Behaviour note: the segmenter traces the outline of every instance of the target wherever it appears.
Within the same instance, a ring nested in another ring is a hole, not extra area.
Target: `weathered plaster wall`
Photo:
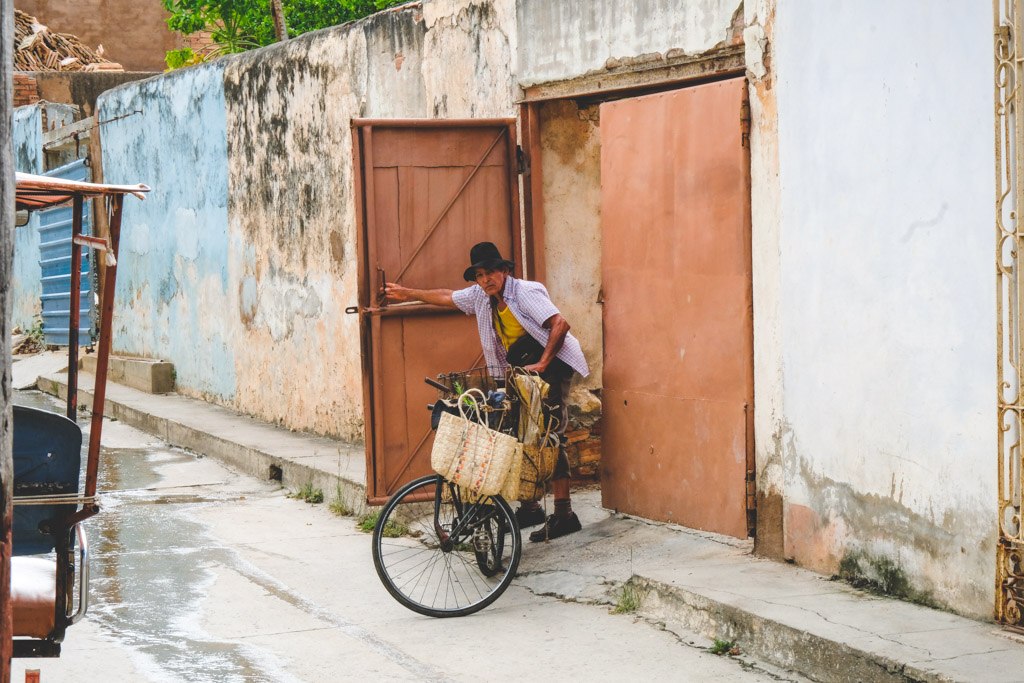
[[[524,85],[571,79],[588,73],[617,67],[621,61],[647,57],[700,53],[731,40],[733,19],[742,19],[743,5],[741,0],[601,0],[518,0],[517,7],[520,41],[519,81]]]
[[[226,311],[231,323],[240,327],[234,362],[241,371],[236,403],[248,412],[292,426],[358,438],[362,417],[358,318],[344,315],[344,307],[356,304],[356,245],[349,120],[367,110],[368,93],[377,102],[389,85],[400,87],[401,94],[377,105],[396,116],[405,101],[423,107],[424,95],[411,63],[422,39],[421,23],[410,21],[395,34],[387,52],[408,54],[400,70],[393,65],[369,84],[366,35],[362,30],[333,30],[233,60],[226,74],[232,248],[230,267],[237,283],[237,304]]]
[[[14,251],[11,288],[12,312],[12,326],[27,330],[33,325],[34,319],[41,313],[41,280],[38,225],[38,214],[32,213],[28,224],[14,229]],[[41,102],[14,109],[12,130],[15,171],[40,174],[46,171],[42,142],[43,112],[50,126],[73,121],[74,111],[71,107]]]
[[[346,307],[357,303],[357,263],[350,118],[467,117],[511,116],[513,112],[511,2],[482,2],[435,2],[423,7],[379,14],[355,25],[325,31],[233,60],[226,72],[230,187],[231,269],[238,274],[239,301],[229,314],[242,326],[235,352],[238,384],[235,402],[241,410],[294,427],[354,439],[362,438],[361,366],[357,317],[343,314]]]
[[[116,88],[100,97],[97,104],[101,120],[110,121],[101,126],[104,178],[109,183],[144,183],[154,188],[145,201],[125,199],[114,320],[114,352],[166,359],[174,362],[179,392],[230,403],[236,392],[235,352],[239,328],[225,312],[237,309],[238,284],[229,268],[226,135],[222,63],[212,63]]]
[[[11,274],[10,295],[12,310],[12,326],[27,330],[33,325],[34,318],[41,313],[41,276],[39,260],[38,216],[31,215],[29,224],[13,229],[14,251]],[[12,132],[14,148],[14,167],[16,171],[37,174],[43,172],[42,134],[42,104],[33,104],[14,109]]]
[[[242,55],[118,88],[98,100],[101,119],[129,115],[102,127],[106,181],[145,182],[156,188],[146,202],[127,201],[115,325],[115,351],[165,358],[176,364],[178,389],[290,427],[354,439],[362,439],[361,370],[357,317],[343,314],[346,307],[356,303],[356,242],[350,125],[352,117],[494,117],[515,115],[513,0],[440,1],[409,7]]]
[[[907,592],[981,618],[992,614],[996,528],[995,294],[993,284],[993,179],[990,8],[967,0],[945,3],[939,13],[925,0],[892,4],[884,21],[866,4],[789,0],[777,4],[769,51],[778,120],[779,204],[755,204],[755,229],[767,227],[756,246],[777,251],[757,258],[758,307],[777,291],[777,301],[755,311],[758,366],[759,456],[771,451],[770,465],[760,468],[773,492],[779,485],[778,461],[783,467],[785,554],[811,568],[907,581]],[[759,200],[771,196],[771,144],[755,149],[761,182]],[[770,109],[772,98],[758,97],[759,106]]]
[[[745,16],[744,42],[751,113],[750,148],[751,167],[752,283],[754,322],[755,453],[757,489],[755,551],[778,560],[784,557],[783,528],[783,504],[785,489],[781,439],[785,429],[782,394],[782,354],[780,326],[780,196],[777,93],[771,62],[773,40],[775,0],[749,0],[744,4]]]
[[[547,287],[580,341],[591,369],[591,376],[575,383],[574,401],[578,404],[589,399],[578,391],[601,387],[603,343],[602,312],[598,300],[601,286],[600,151],[599,107],[594,105],[580,109],[573,101],[557,101],[540,106],[540,117],[545,225],[544,256]]]
[[[426,30],[420,66],[428,108],[419,115],[443,118],[508,117],[517,115],[516,103],[518,92],[515,77],[518,59],[518,38],[515,0],[429,0],[423,3],[423,20]]]

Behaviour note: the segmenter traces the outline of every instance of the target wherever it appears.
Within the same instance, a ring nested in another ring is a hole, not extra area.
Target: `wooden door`
[[[749,215],[749,161],[744,138],[745,80],[735,79],[601,105],[602,240],[604,356],[602,488],[604,505],[619,511],[744,538],[748,536],[747,474],[753,468],[751,423],[753,390],[751,274]]]
[[[521,251],[514,119],[460,121],[438,120],[387,121],[359,120],[353,121],[361,234],[360,303],[364,366],[364,408],[366,429],[368,502],[381,505],[403,483],[430,471],[429,456],[433,434],[426,405],[436,399],[436,392],[422,382],[424,377],[468,369],[482,363],[481,348],[474,319],[460,312],[421,304],[383,305],[377,294],[385,280],[417,288],[462,288],[469,285],[462,278],[471,245],[489,240],[518,264]]]

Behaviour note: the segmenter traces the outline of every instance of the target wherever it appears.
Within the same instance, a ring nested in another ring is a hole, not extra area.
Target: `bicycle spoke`
[[[403,488],[385,507],[374,533],[374,560],[379,576],[393,596],[409,608],[430,616],[442,616],[468,614],[486,606],[507,588],[517,566],[521,545],[517,531],[512,527],[512,536],[506,531],[514,521],[507,505],[499,499],[475,498],[471,504],[461,500],[459,490],[435,477],[425,477]],[[435,500],[438,485],[446,486],[438,504],[421,502],[403,505],[404,496]],[[412,533],[405,537],[384,539],[382,530],[404,527]]]
[[[430,579],[433,575],[439,560],[443,558],[437,554],[432,556],[429,567],[419,574],[416,582],[408,594],[414,595],[416,588],[419,584],[419,580],[426,572],[426,579],[423,583],[423,592],[421,595],[421,602],[426,592],[429,587]]]
[[[459,555],[459,559],[463,564],[465,566],[468,577],[474,588],[477,590],[478,596],[482,597],[486,594],[480,587],[476,580],[474,574],[478,573],[475,563],[471,564],[463,557]]]

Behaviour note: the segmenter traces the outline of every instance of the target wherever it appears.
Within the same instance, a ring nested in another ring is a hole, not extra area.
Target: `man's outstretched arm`
[[[452,297],[452,290],[446,289],[418,289],[410,288],[394,283],[385,283],[384,294],[389,301],[396,302],[421,302],[433,305],[456,309],[458,308],[454,303]]]

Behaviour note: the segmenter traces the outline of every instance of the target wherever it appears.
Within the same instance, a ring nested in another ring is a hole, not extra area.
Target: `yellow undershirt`
[[[507,305],[505,308],[498,311],[501,324],[495,323],[495,328],[500,339],[506,351],[517,341],[522,337],[526,335],[526,331],[514,315]]]

